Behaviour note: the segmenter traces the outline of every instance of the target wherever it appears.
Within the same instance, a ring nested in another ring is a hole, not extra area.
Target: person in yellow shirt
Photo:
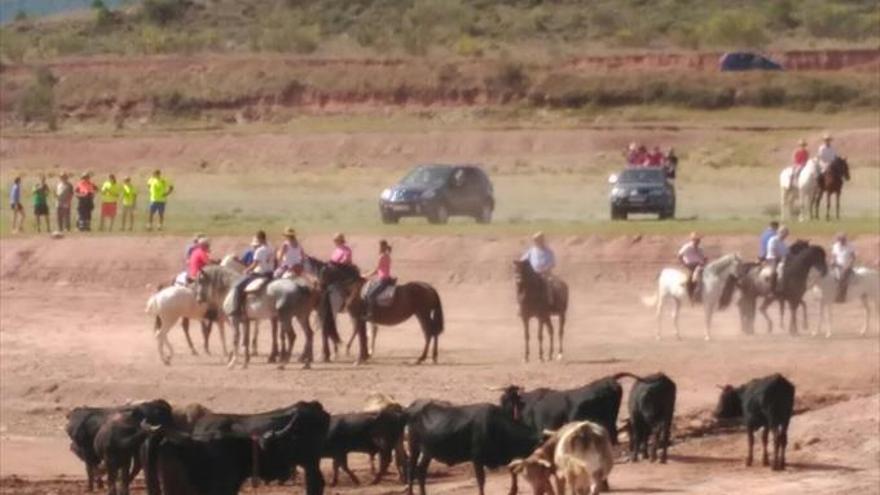
[[[138,192],[132,183],[130,177],[125,177],[122,186],[122,219],[121,230],[125,230],[127,224],[129,232],[133,230],[134,220],[134,213],[136,206]]]
[[[175,189],[168,179],[161,176],[161,171],[156,169],[147,183],[149,191],[150,200],[149,211],[149,222],[146,230],[152,230],[154,216],[158,213],[158,230],[163,230],[165,209],[167,198]]]
[[[105,223],[105,219],[109,219],[109,231],[113,231],[119,198],[122,192],[122,186],[117,182],[114,174],[110,174],[107,181],[103,183],[100,190],[101,196],[101,211],[99,227],[100,232],[104,230]]]

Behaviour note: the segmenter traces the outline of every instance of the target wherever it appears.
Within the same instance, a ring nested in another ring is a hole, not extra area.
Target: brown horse
[[[559,349],[556,359],[561,360],[563,356],[563,339],[568,303],[568,287],[565,282],[554,277],[551,281],[552,299],[552,304],[548,304],[547,297],[546,282],[532,268],[528,261],[513,261],[515,275],[519,313],[524,326],[525,349],[524,360],[529,361],[530,347],[529,321],[532,317],[537,318],[539,323],[538,334],[539,360],[543,361],[543,329],[546,325],[549,331],[550,345],[548,359],[552,359],[554,350],[554,331],[551,316],[558,315],[559,321]]]
[[[850,181],[849,167],[846,158],[839,156],[823,171],[819,174],[818,181],[819,188],[818,197],[816,201],[817,217],[823,194],[826,195],[826,220],[830,220],[831,195],[835,195],[836,205],[836,219],[840,220],[840,198],[844,181]]]
[[[433,341],[432,360],[436,364],[438,356],[438,339],[444,328],[444,315],[441,301],[438,292],[430,285],[423,282],[410,282],[396,287],[393,299],[387,306],[375,305],[369,322],[385,326],[397,325],[414,316],[419,320],[425,340],[423,351],[415,364],[420,364],[427,358],[429,347]],[[359,351],[357,363],[366,362],[369,358],[365,315],[366,303],[360,294],[367,279],[361,277],[356,267],[327,263],[320,268],[318,277],[323,296],[320,311],[323,332],[325,341],[324,350],[324,359],[329,360],[328,338],[339,342],[334,313],[329,293],[333,290],[341,290],[345,299],[344,308],[352,319],[353,326],[358,337]]]

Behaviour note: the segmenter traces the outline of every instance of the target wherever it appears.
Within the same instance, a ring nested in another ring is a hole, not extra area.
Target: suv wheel
[[[393,213],[389,212],[381,212],[381,219],[384,224],[397,224],[399,221],[399,217]]]
[[[623,219],[623,220],[627,219],[627,214],[625,211],[621,211],[617,209],[612,207],[611,210],[610,216],[612,220],[619,220]]]
[[[449,214],[448,210],[445,204],[440,203],[436,205],[428,215],[428,222],[435,224],[444,224],[448,222]]]
[[[491,223],[493,211],[491,203],[485,202],[481,207],[479,211],[475,217],[477,223],[486,224]]]

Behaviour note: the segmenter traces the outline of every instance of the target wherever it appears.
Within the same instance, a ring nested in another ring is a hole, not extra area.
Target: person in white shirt
[[[545,292],[547,304],[552,307],[555,303],[552,284],[552,271],[556,265],[555,253],[548,246],[543,232],[536,232],[532,238],[532,245],[520,258],[521,261],[528,261],[533,271],[542,277],[545,287]]]
[[[777,285],[781,263],[788,254],[788,248],[784,241],[788,237],[789,231],[786,226],[780,226],[776,235],[770,238],[767,245],[767,252],[765,260],[765,264],[771,268],[770,280],[771,292],[776,292]]]
[[[246,299],[243,295],[244,291],[250,282],[258,278],[271,279],[274,272],[275,257],[271,248],[268,244],[265,232],[261,230],[256,233],[254,240],[255,247],[251,264],[245,268],[245,275],[236,284],[234,288],[233,301],[234,309],[230,316],[242,316]]]
[[[823,137],[823,142],[818,149],[817,157],[818,157],[822,171],[825,171],[828,167],[837,157],[837,152],[832,146],[832,137],[830,133],[826,133]]]
[[[291,271],[295,276],[300,276],[303,272],[303,267],[306,257],[303,247],[297,240],[295,230],[291,227],[287,227],[284,232],[285,241],[278,250],[276,254],[276,261],[277,269],[274,276],[278,278]]]
[[[687,291],[690,298],[695,302],[700,301],[700,286],[699,282],[702,274],[702,269],[707,262],[707,258],[700,246],[701,242],[701,236],[696,232],[692,232],[688,242],[679,249],[678,254],[678,260],[688,271]]]
[[[847,282],[851,275],[856,256],[854,248],[849,242],[845,233],[838,233],[835,237],[835,241],[832,246],[831,251],[831,265],[838,280],[837,302],[844,302],[846,298],[846,294]]]

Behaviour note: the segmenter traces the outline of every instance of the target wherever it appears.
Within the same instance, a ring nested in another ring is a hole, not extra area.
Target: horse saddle
[[[260,277],[253,280],[247,284],[245,288],[244,293],[248,294],[260,292],[267,284],[271,280],[267,278]]]
[[[184,287],[188,286],[188,276],[186,271],[182,271],[184,272],[181,272],[176,276],[172,285]]]
[[[376,305],[383,307],[390,306],[393,302],[396,290],[396,284],[392,284],[384,289],[379,293],[374,296],[374,301]],[[379,282],[378,280],[374,280],[364,286],[361,293],[362,298],[366,298],[371,291]]]

